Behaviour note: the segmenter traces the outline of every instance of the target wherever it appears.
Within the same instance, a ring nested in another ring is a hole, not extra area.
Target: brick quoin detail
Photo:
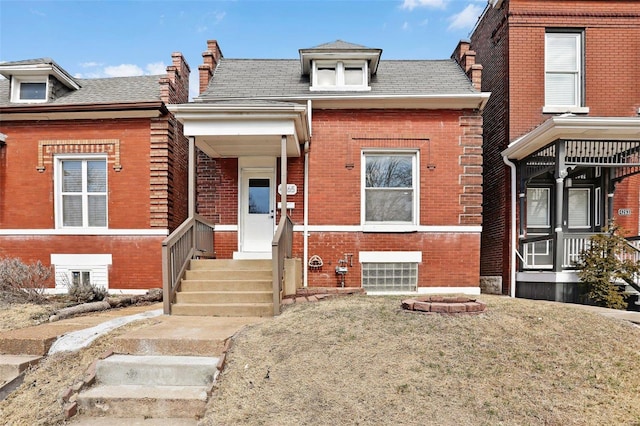
[[[461,135],[459,139],[462,152],[459,156],[459,163],[463,166],[463,170],[459,177],[459,183],[462,187],[462,193],[459,198],[459,202],[463,209],[463,213],[459,214],[458,224],[463,225],[482,225],[482,170],[483,160],[482,156],[483,130],[483,121],[482,116],[478,115],[473,116],[461,116],[459,120],[461,131]]]

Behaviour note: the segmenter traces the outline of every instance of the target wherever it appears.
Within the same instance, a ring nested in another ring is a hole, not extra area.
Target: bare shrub
[[[86,283],[81,281],[68,283],[67,287],[69,296],[76,301],[80,303],[86,303],[104,300],[108,295],[108,290],[101,286],[91,283]]]
[[[30,264],[26,264],[18,258],[0,258],[0,298],[8,302],[25,302],[42,303],[46,301],[45,290],[47,286],[47,282],[51,276],[52,268],[44,266],[40,261]]]

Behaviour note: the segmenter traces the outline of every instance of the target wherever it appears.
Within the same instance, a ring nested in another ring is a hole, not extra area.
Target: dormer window
[[[68,92],[80,89],[79,83],[70,74],[60,67],[51,58],[40,58],[20,61],[6,62],[0,63],[0,74],[5,78],[10,80],[10,102],[14,103],[31,104],[45,103],[54,100],[55,97],[59,97]]]
[[[20,100],[27,101],[46,100],[46,83],[38,82],[24,82],[20,84]]]
[[[370,90],[368,83],[368,69],[366,61],[314,61],[313,64],[311,91],[363,91]]]
[[[12,83],[12,92],[11,101],[17,103],[30,103],[47,102],[47,80],[22,80],[14,77]]]

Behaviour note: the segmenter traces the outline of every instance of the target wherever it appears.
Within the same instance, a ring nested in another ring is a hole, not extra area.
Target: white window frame
[[[569,207],[570,194],[573,192],[586,192],[587,196],[587,201],[586,205],[587,209],[586,213],[587,225],[572,225],[570,219],[570,213],[571,212],[567,211],[567,227],[570,229],[590,229],[592,220],[591,217],[591,189],[586,187],[574,187],[568,189],[567,196],[567,204]]]
[[[106,155],[56,155],[54,163],[55,164],[54,171],[55,203],[54,207],[55,213],[55,221],[57,229],[107,229],[109,217],[108,211],[109,197],[108,166],[108,161]],[[80,194],[83,198],[82,205],[83,212],[82,213],[83,226],[65,226],[63,220],[63,203],[62,180],[62,163],[65,161],[82,161],[82,184],[83,188]],[[104,193],[89,193],[86,188],[86,165],[88,161],[98,161],[104,160],[106,168],[106,185]],[[88,206],[87,197],[91,194],[97,194],[106,196],[105,205],[106,226],[88,226]]]
[[[51,265],[54,266],[55,276],[55,285],[56,289],[67,289],[67,285],[72,284],[72,272],[89,272],[91,284],[102,288],[109,289],[109,268],[113,263],[111,254],[81,254],[77,253],[69,254],[52,254],[50,258]]]
[[[416,230],[420,222],[419,212],[420,200],[420,164],[419,151],[414,149],[391,149],[387,150],[373,149],[368,150],[363,150],[361,154],[361,224],[364,232],[374,232],[378,231],[385,232],[412,232]],[[400,221],[389,221],[383,222],[366,220],[366,156],[391,156],[393,155],[408,156],[412,156],[412,169],[413,173],[412,180],[413,197],[412,216],[412,221],[408,222]]]
[[[579,113],[589,113],[589,108],[583,106],[584,93],[583,95],[584,76],[583,57],[584,59],[583,40],[583,32],[578,32],[548,31],[545,35],[545,104],[543,108],[543,113],[564,113],[568,112]],[[549,69],[549,61],[551,50],[549,46],[549,41],[554,38],[572,39],[575,45],[576,59],[575,69]],[[554,104],[548,103],[548,96],[551,90],[549,87],[550,83],[549,79],[550,75],[570,75],[574,77],[574,88],[575,98],[571,103],[565,104]]]
[[[368,76],[369,74],[367,61],[361,60],[329,61],[322,60],[318,61],[313,61],[311,84],[310,91],[370,91],[369,80]],[[323,68],[334,68],[336,76],[335,85],[320,85],[318,81],[318,71]],[[362,71],[362,84],[358,85],[348,85],[345,81],[345,68],[360,68]]]
[[[551,193],[550,188],[546,187],[541,187],[538,186],[534,187],[526,187],[527,195],[526,193],[527,207],[526,228],[543,229],[551,229]],[[529,220],[530,202],[529,190],[541,190],[545,192],[547,200],[546,224],[541,226],[539,225],[531,225]]]
[[[16,103],[44,103],[48,101],[49,85],[49,79],[46,77],[42,77],[20,78],[13,76],[11,84],[11,102]],[[20,93],[21,85],[26,83],[36,83],[45,84],[45,97],[42,99],[21,99]]]

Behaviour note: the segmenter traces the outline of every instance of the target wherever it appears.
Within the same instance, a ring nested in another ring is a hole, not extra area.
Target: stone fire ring
[[[403,300],[401,305],[404,310],[421,313],[429,314],[433,314],[476,315],[482,313],[486,310],[486,303],[463,296],[454,296],[450,297],[440,296],[426,296],[424,297],[412,298]]]

